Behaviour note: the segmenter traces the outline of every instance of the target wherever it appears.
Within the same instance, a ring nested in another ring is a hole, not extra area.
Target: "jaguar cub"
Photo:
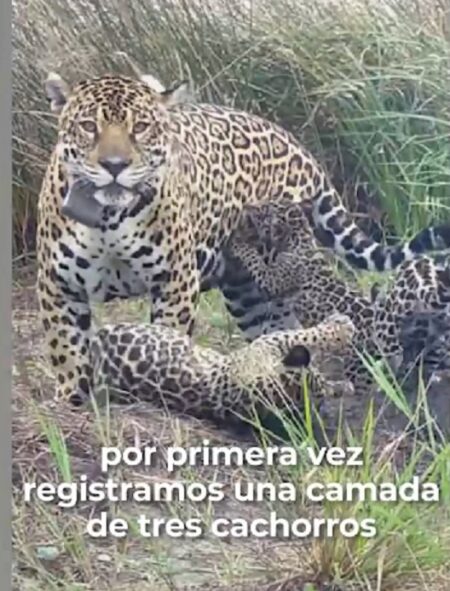
[[[239,415],[248,417],[254,408],[260,417],[272,405],[297,409],[301,407],[303,376],[307,379],[315,399],[319,401],[321,396],[335,394],[335,385],[325,381],[314,365],[315,356],[324,352],[338,351],[351,341],[354,331],[353,323],[345,316],[336,313],[318,325],[307,329],[274,332],[225,355],[211,349],[194,344],[190,337],[173,328],[155,324],[127,324],[107,325],[98,330],[91,342],[90,358],[92,366],[91,391],[96,398],[103,399],[107,394],[112,401],[144,400],[162,408],[220,422],[233,422]]]
[[[365,238],[344,208],[324,169],[290,132],[258,116],[218,105],[191,103],[186,83],[168,89],[148,75],[138,80],[114,74],[80,81],[71,87],[54,72],[46,81],[46,92],[52,111],[58,115],[58,133],[39,196],[37,240],[38,277],[37,291],[48,356],[57,380],[56,397],[67,398],[77,391],[81,397],[89,389],[90,369],[88,358],[91,335],[95,333],[92,313],[93,303],[120,298],[147,297],[151,304],[151,320],[190,333],[193,328],[201,289],[214,279],[216,269],[222,264],[222,247],[238,225],[243,206],[285,196],[298,203],[311,198],[314,225],[323,231],[328,245],[358,268],[391,269],[414,255],[450,243],[450,225],[425,228],[410,242],[391,249]]]
[[[395,370],[403,359],[402,334],[407,319],[426,310],[450,310],[450,263],[448,259],[433,259],[427,256],[404,262],[399,268],[392,285],[386,294],[368,298],[360,288],[344,279],[320,247],[309,222],[306,206],[283,199],[247,208],[239,229],[229,241],[227,259],[228,275],[235,266],[243,267],[259,287],[263,298],[276,301],[278,309],[284,305],[285,315],[289,312],[291,325],[293,316],[297,325],[307,328],[321,321],[334,311],[350,316],[356,330],[351,346],[341,352],[344,377],[351,381],[357,393],[366,391],[372,380],[361,357],[356,351],[365,352],[376,358],[385,358]],[[268,332],[277,328],[278,317],[273,323],[268,317],[265,325],[261,324],[261,330]],[[245,295],[240,294],[239,306],[245,310]],[[251,337],[255,336],[253,325]],[[252,306],[258,305],[253,299]]]

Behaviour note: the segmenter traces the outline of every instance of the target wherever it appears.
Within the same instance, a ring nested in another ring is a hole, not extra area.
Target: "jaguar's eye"
[[[133,134],[139,134],[143,133],[149,126],[149,124],[148,122],[140,121],[142,122],[137,122],[133,127]]]
[[[97,127],[96,123],[92,120],[81,120],[79,123],[80,127],[85,131],[89,133],[93,134],[97,132]]]

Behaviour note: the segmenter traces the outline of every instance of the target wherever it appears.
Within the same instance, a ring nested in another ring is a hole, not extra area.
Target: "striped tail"
[[[314,224],[319,231],[319,239],[346,259],[353,266],[357,268],[376,271],[382,271],[394,269],[406,260],[410,260],[425,252],[450,249],[450,224],[431,226],[422,230],[408,242],[397,246],[386,246],[376,242],[364,234],[353,221],[348,211],[344,208],[336,191],[327,184],[313,200],[312,216]],[[321,237],[320,233],[325,233],[325,237]]]

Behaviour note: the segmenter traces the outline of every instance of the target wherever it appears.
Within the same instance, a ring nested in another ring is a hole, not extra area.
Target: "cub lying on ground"
[[[311,328],[277,332],[257,339],[253,342],[225,355],[206,347],[196,345],[191,338],[170,327],[142,324],[121,324],[104,326],[95,335],[91,343],[90,356],[92,365],[91,392],[97,399],[108,395],[112,401],[130,402],[143,400],[165,409],[219,421],[232,420],[237,415],[250,416],[255,408],[262,415],[266,405],[298,407],[302,402],[302,379],[305,375],[315,396],[331,395],[336,391],[335,384],[325,381],[314,366],[315,355],[327,351],[338,352],[349,343],[354,333],[353,323],[346,317],[336,313],[320,324]]]

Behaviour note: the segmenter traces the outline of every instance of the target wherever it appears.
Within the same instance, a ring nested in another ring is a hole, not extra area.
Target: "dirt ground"
[[[62,531],[81,531],[93,508],[81,506],[64,514],[56,510],[45,516],[37,507],[23,504],[20,493],[23,483],[36,477],[51,481],[58,480],[57,468],[46,438],[42,431],[42,416],[56,423],[63,434],[70,457],[72,476],[86,474],[93,480],[101,478],[98,455],[103,439],[91,412],[54,405],[51,400],[53,385],[42,351],[42,333],[38,319],[33,267],[16,276],[13,299],[14,360],[13,371],[13,429],[14,543],[15,547],[14,582],[16,591],[74,590],[150,591],[158,589],[180,590],[194,589],[209,591],[338,591],[354,589],[379,589],[364,582],[338,587],[317,577],[317,548],[313,542],[264,541],[227,539],[223,541],[208,538],[192,541],[157,540],[145,543],[134,539],[125,543],[106,541],[99,543],[83,538],[82,550],[71,550]],[[163,468],[165,447],[175,444],[194,445],[206,438],[212,443],[226,445],[236,443],[236,434],[220,431],[212,425],[189,418],[167,416],[143,404],[112,409],[107,425],[111,440],[124,445],[156,445]],[[430,574],[425,587],[424,580],[390,581],[389,590],[398,591],[415,590],[450,591],[450,572]],[[262,478],[258,471],[243,474],[237,467],[215,474],[214,469],[203,468],[195,477],[206,481],[217,478],[230,483],[240,478]],[[391,408],[380,434],[379,446],[384,449],[388,441],[395,442],[404,423]],[[255,518],[262,509],[227,500],[220,509],[221,514]],[[450,418],[449,383],[441,385],[435,397],[437,416]],[[360,400],[348,400],[346,404],[346,416],[354,426],[361,426],[364,414]],[[122,475],[124,480],[143,478],[143,474],[127,469]],[[52,559],[42,559],[42,548],[59,548]],[[143,314],[143,308],[136,307],[131,311],[121,307],[121,316]],[[239,442],[243,446],[255,444],[251,437],[240,437]],[[162,469],[144,477],[165,478]],[[336,408],[329,407],[330,416],[337,416]],[[406,452],[403,445],[398,445],[400,457]],[[154,506],[153,511],[160,514],[162,509]],[[202,335],[212,337],[205,328]],[[66,548],[61,548],[61,539],[65,540]]]

